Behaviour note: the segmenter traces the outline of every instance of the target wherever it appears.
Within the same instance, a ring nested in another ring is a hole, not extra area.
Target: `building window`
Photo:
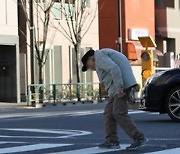
[[[44,70],[44,74],[43,72],[44,76],[44,83],[47,84],[51,84],[52,82],[52,76],[53,78],[52,73],[53,75],[52,70],[52,52],[53,54],[52,49],[48,48],[44,50],[47,50],[44,52],[48,53],[48,55],[45,65]]]
[[[167,7],[171,8],[175,8],[175,4],[174,0],[155,0],[155,4],[156,8],[165,8]]]
[[[70,52],[71,52],[70,56],[72,57],[70,59],[72,60],[68,63],[70,63],[71,71],[71,76],[72,80],[71,78],[72,83],[77,83],[77,76],[76,61],[74,48],[71,48]],[[81,72],[80,75],[80,81],[83,83],[93,83],[93,72],[91,71],[87,71],[85,72]],[[80,51],[80,59],[82,58],[85,53],[91,49],[93,48],[91,47],[84,47],[86,48],[81,48]],[[80,63],[80,67],[79,69],[83,68],[82,67],[82,63]]]
[[[75,12],[75,0],[65,0],[65,12],[66,20],[68,18],[69,19],[74,18]]]
[[[68,62],[70,63],[71,73],[70,71],[71,75],[71,79],[70,79],[72,83],[77,83],[77,71],[76,64],[76,60],[75,56],[76,58],[75,49],[73,48],[71,48],[70,55],[71,56],[70,59],[72,61]]]
[[[81,0],[81,5],[83,5],[85,7],[90,7],[90,0]]]
[[[81,82],[86,83],[93,83],[93,72],[90,70],[86,71],[85,73],[81,72]],[[88,51],[92,49],[92,47],[84,47],[86,48],[82,48],[81,51],[80,57],[84,57],[82,56]],[[81,62],[81,66],[82,68],[82,64]]]
[[[48,48],[46,49],[46,53],[48,53],[48,56],[46,61],[45,66],[43,69],[43,75],[44,83],[46,84],[57,83],[59,83],[57,84],[62,83],[62,47],[58,45],[54,45],[53,48]],[[39,74],[39,70],[38,61],[36,58],[35,63],[36,68],[35,66],[36,78],[36,83],[38,83]]]
[[[63,69],[62,64],[63,66],[62,61],[62,46],[56,45],[54,45],[53,58],[53,73],[54,79],[53,83],[62,83],[62,74],[63,76],[62,72],[63,74],[62,69]]]
[[[93,71],[87,71],[86,74],[86,82],[89,83],[93,83]],[[86,52],[93,49],[92,47],[86,47],[85,50]]]
[[[52,14],[53,12],[54,19],[59,20],[62,18],[61,5],[61,0],[54,0],[54,3],[52,9]]]
[[[176,44],[175,46],[176,42],[175,44],[175,39],[173,38],[167,38],[167,52],[174,52],[175,54],[176,48]]]

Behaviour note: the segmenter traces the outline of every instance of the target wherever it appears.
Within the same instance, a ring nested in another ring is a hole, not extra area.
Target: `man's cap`
[[[82,71],[83,72],[87,71],[87,68],[88,70],[86,63],[87,65],[87,61],[89,57],[93,56],[95,51],[91,49],[92,50],[90,50],[87,52],[85,54],[82,58],[81,60],[83,64]]]

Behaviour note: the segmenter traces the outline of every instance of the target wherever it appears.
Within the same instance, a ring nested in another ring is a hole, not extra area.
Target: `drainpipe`
[[[31,63],[31,84],[34,84],[35,83],[34,78],[34,74],[35,76],[34,71],[34,23],[33,19],[34,21],[33,16],[33,0],[29,0],[29,6],[30,22],[30,47]],[[33,95],[35,93],[35,89],[34,86],[31,86],[31,91]],[[33,107],[35,104],[35,102],[32,102]]]
[[[121,5],[121,0],[117,0],[118,2],[118,6],[117,4],[118,8],[118,12],[117,10],[118,14],[118,38],[117,42],[118,44],[118,48],[119,52],[123,52],[122,49],[122,12],[121,7],[122,3]]]

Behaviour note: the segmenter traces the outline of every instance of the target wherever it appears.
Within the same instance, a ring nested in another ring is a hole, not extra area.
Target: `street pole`
[[[33,0],[29,0],[29,7],[30,23],[30,47],[31,63],[31,84],[32,84],[36,83],[34,81],[34,23],[33,19],[34,21],[33,16]],[[35,89],[34,86],[31,86],[31,91],[33,95],[35,93]],[[35,101],[33,101],[32,104],[32,106],[35,106]]]
[[[118,48],[119,52],[122,52],[122,17],[121,4],[121,0],[117,0],[118,2],[118,6],[117,4],[118,8],[117,7],[118,11],[117,10],[118,14],[118,41],[117,39],[118,44]]]
[[[70,90],[70,101],[71,99],[72,90],[71,92],[72,84],[72,76],[71,69],[72,71],[71,64],[71,60],[72,62],[71,57],[72,53],[71,55],[72,51],[71,53],[71,46],[69,46],[69,76]]]

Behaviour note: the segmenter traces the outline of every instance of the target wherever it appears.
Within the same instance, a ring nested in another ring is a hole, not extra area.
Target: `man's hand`
[[[117,96],[120,98],[124,97],[125,95],[124,91],[122,90],[118,92],[117,91]]]

